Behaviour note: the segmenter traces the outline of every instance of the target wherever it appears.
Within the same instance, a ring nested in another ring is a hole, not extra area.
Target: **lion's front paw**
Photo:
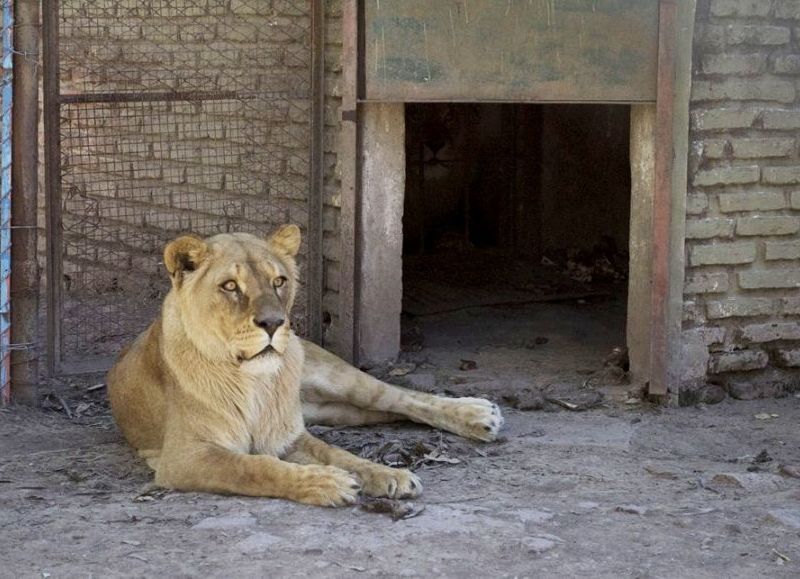
[[[447,413],[442,424],[442,428],[464,437],[485,441],[491,441],[495,439],[504,422],[502,414],[499,407],[488,400],[480,398],[464,398],[449,399]]]
[[[303,475],[291,487],[288,498],[302,503],[321,506],[335,507],[354,504],[361,489],[361,485],[355,476],[344,470],[329,466],[303,466]]]
[[[359,472],[358,476],[362,479],[364,494],[374,497],[384,497],[400,499],[417,497],[422,491],[422,484],[419,478],[409,470],[392,468],[379,465],[374,465],[369,468]]]

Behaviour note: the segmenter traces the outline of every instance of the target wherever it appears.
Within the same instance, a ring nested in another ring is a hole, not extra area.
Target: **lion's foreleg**
[[[303,464],[317,464],[337,467],[353,473],[361,480],[364,494],[376,497],[407,498],[419,495],[422,490],[422,484],[416,475],[405,469],[396,469],[374,463],[356,456],[342,449],[330,445],[314,437],[308,433],[304,433],[295,444],[294,450],[287,456],[286,460]]]
[[[171,449],[168,454],[162,454],[157,469],[155,482],[160,486],[182,490],[283,498],[309,504],[324,506],[340,506],[354,503],[360,488],[359,482],[347,471],[330,466],[304,465],[290,463],[271,456],[236,453],[217,446],[186,449]]]

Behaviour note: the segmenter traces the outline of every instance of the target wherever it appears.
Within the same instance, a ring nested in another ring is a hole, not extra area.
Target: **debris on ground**
[[[752,463],[762,463],[771,462],[773,459],[769,454],[765,448],[753,458]]]
[[[779,416],[779,415],[774,413],[759,413],[754,415],[755,420],[769,420],[780,417]]]
[[[647,508],[642,506],[629,504],[630,505],[622,505],[618,506],[614,509],[616,512],[620,512],[630,514],[643,515],[647,514],[648,510]]]
[[[407,502],[386,498],[377,498],[361,496],[358,502],[359,509],[365,512],[383,514],[388,515],[395,521],[417,517],[423,513],[425,509],[425,505],[418,505],[412,502]]]
[[[468,457],[487,456],[487,451],[468,441],[451,435],[433,431],[423,438],[418,435],[406,435],[407,430],[400,426],[395,433],[367,432],[356,429],[334,428],[322,431],[315,429],[316,434],[327,442],[347,450],[365,459],[392,467],[414,470],[426,467],[461,464]]]
[[[424,346],[424,337],[421,327],[414,325],[403,328],[401,335],[401,351],[406,352],[418,352],[422,350]]]
[[[547,401],[572,411],[584,411],[599,406],[603,403],[605,398],[602,392],[590,389],[581,389],[569,384],[551,384],[544,389],[544,399]]]
[[[460,371],[469,371],[477,369],[478,366],[476,361],[467,359],[461,359],[460,361],[461,363],[459,367]]]

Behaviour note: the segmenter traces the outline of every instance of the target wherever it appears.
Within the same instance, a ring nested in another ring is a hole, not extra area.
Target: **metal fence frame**
[[[11,330],[10,284],[11,270],[11,209],[12,133],[13,81],[13,7],[12,0],[2,0],[2,82],[0,86],[0,115],[2,119],[2,127],[0,137],[0,315],[0,405],[10,402]]]
[[[60,320],[62,301],[62,254],[63,242],[60,133],[62,104],[123,102],[127,98],[124,93],[86,94],[62,94],[60,87],[59,19],[61,0],[52,0],[44,4],[42,12],[42,34],[45,154],[44,155],[47,275],[46,298],[47,305],[46,342],[47,371],[50,376],[64,375],[105,370],[112,360],[88,360],[84,362],[67,362],[62,359],[62,337]],[[307,235],[303,242],[307,245],[306,258],[305,285],[307,289],[306,320],[306,338],[320,344],[322,337],[322,302],[323,280],[322,227],[324,92],[324,0],[308,0],[310,21],[310,112],[309,123],[310,133],[308,153],[309,167]],[[175,92],[151,93],[144,100],[189,102],[196,99],[222,99],[232,96],[221,90],[214,94],[194,94],[185,91],[179,94]],[[142,102],[141,94],[135,102]]]

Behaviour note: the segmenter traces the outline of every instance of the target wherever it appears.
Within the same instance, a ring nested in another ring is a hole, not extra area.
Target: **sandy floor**
[[[328,440],[382,461],[414,464],[426,487],[411,509],[412,518],[398,520],[357,507],[331,510],[274,500],[144,491],[151,474],[121,442],[102,404],[102,389],[61,391],[73,418],[55,410],[0,410],[0,577],[215,577],[352,576],[779,577],[800,576],[800,479],[790,476],[800,465],[800,398],[745,402],[724,401],[714,406],[661,410],[638,404],[605,402],[586,412],[524,411],[505,405],[507,424],[498,443],[475,444],[416,425],[320,430]],[[410,374],[395,377],[431,390],[485,393],[502,403],[518,389],[545,390],[558,382],[587,390],[586,380],[597,375],[602,357],[621,335],[613,305],[590,310],[591,323],[581,323],[566,310],[533,307],[492,310],[495,324],[468,311],[417,320],[426,346],[406,358]],[[463,359],[475,362],[476,368],[460,370]],[[579,304],[563,305],[580,313]]]

